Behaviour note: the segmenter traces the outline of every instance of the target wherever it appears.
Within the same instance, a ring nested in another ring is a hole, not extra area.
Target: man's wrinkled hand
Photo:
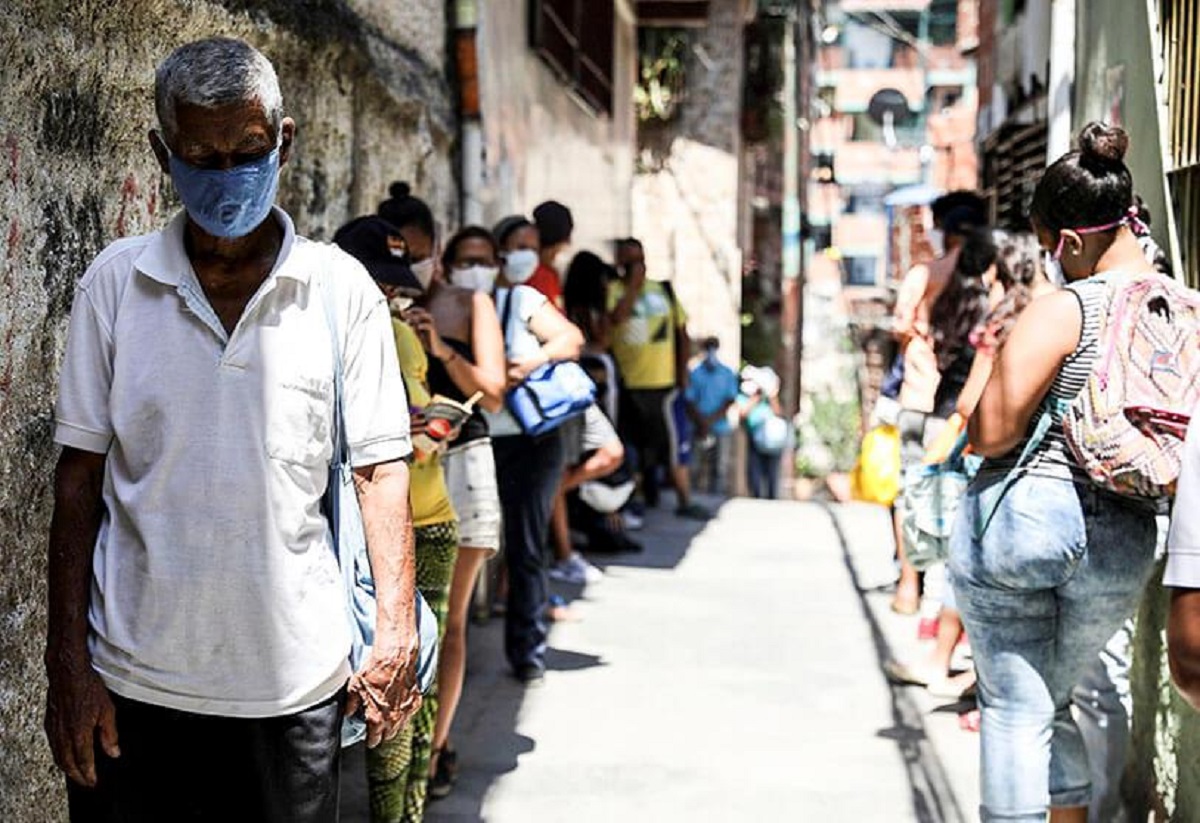
[[[48,668],[49,683],[44,728],[57,766],[75,783],[90,787],[96,786],[95,745],[97,737],[104,752],[111,758],[120,757],[114,704],[103,682],[87,660],[72,663],[57,663]]]
[[[367,727],[367,746],[373,748],[383,741],[392,739],[416,713],[420,707],[422,699],[417,682],[418,647],[415,640],[406,650],[393,653],[380,653],[373,647],[363,668],[350,679],[346,713],[350,715],[362,707]]]

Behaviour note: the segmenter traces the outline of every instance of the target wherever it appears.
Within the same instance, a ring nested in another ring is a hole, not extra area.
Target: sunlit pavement
[[[545,685],[525,691],[508,676],[501,652],[501,621],[472,627],[469,680],[453,737],[463,769],[453,795],[429,806],[428,821],[815,821],[956,821],[976,818],[977,736],[959,729],[956,709],[912,687],[890,687],[881,673],[880,659],[915,650],[916,621],[888,611],[891,545],[886,511],[872,507],[731,500],[708,525],[675,519],[666,508],[670,495],[637,536],[647,545],[645,554],[612,557],[604,582],[584,590],[558,586],[581,620],[555,625]],[[361,754],[352,752],[346,765],[343,821],[365,821]]]

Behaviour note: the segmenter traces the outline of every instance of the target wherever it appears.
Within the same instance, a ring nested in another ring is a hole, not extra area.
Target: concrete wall
[[[0,820],[10,823],[63,819],[61,779],[53,768],[40,728],[45,687],[41,661],[45,626],[44,562],[55,446],[50,442],[55,384],[75,282],[93,256],[111,239],[160,227],[178,207],[171,185],[159,172],[146,145],[146,130],[153,126],[152,84],[154,64],[178,44],[215,33],[242,36],[263,50],[276,63],[288,111],[299,123],[298,151],[283,175],[280,198],[303,233],[326,238],[347,218],[374,207],[391,179],[407,178],[447,216],[455,210],[456,188],[449,158],[454,129],[453,112],[444,78],[445,4],[433,0],[310,1],[302,13],[286,0],[67,2],[63,0],[11,0],[0,5],[0,143],[3,147],[0,190],[0,345],[0,552],[5,566],[0,585]]]
[[[528,214],[545,199],[557,199],[572,209],[576,226],[573,239],[575,249],[589,249],[609,259],[613,239],[630,234],[630,188],[633,171],[635,136],[632,96],[636,58],[636,30],[629,2],[617,2],[613,88],[614,112],[610,115],[596,113],[565,87],[529,46],[528,0],[486,0],[477,3],[478,20],[477,43],[480,67],[480,91],[483,135],[482,180],[476,196],[481,202],[484,222],[490,226],[501,217],[516,213]]]
[[[1154,92],[1156,77],[1146,3],[1127,3],[1122,0],[1095,0],[1077,3],[1077,24],[1076,43],[1088,45],[1077,49],[1072,119],[1074,133],[1091,120],[1118,122],[1130,134],[1130,148],[1126,161],[1133,175],[1136,190],[1143,198],[1153,217],[1153,234],[1164,250],[1169,248],[1167,227],[1168,207],[1163,161],[1158,100]]]
[[[739,317],[742,259],[739,223],[742,85],[744,72],[744,0],[712,0],[706,27],[695,30],[687,65],[686,95],[675,121],[657,129],[649,141],[643,134],[642,167],[634,181],[634,232],[645,244],[649,278],[670,280],[689,315],[689,333],[694,339],[716,334],[721,340],[722,355],[729,363],[737,363],[741,346]]]

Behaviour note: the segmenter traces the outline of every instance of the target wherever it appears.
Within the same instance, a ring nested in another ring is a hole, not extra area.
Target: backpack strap
[[[1000,491],[992,502],[986,509],[975,527],[975,540],[982,540],[1005,495],[1019,476],[1020,471],[1030,459],[1044,440],[1052,424],[1057,401],[1047,396],[1039,407],[1037,422],[1014,466],[1007,474],[1002,482]]]
[[[508,289],[504,299],[504,305],[501,311],[500,321],[506,352],[511,348],[511,330],[510,321],[516,286],[510,286]]]

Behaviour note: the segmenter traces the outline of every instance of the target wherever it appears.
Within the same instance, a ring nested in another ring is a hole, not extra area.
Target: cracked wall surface
[[[153,126],[152,69],[175,45],[219,33],[247,39],[274,61],[282,83],[286,112],[298,120],[298,149],[282,177],[279,202],[291,213],[301,233],[326,240],[348,218],[373,209],[393,179],[408,179],[444,221],[457,212],[457,188],[451,162],[455,110],[445,71],[446,5],[436,0],[173,0],[74,0],[15,0],[0,5],[0,240],[0,545],[4,566],[0,589],[0,820],[13,823],[64,819],[61,784],[40,728],[45,684],[41,660],[45,627],[45,561],[55,447],[51,441],[53,404],[74,285],[90,261],[113,238],[157,229],[178,209],[178,200],[148,151],[146,133]]]

